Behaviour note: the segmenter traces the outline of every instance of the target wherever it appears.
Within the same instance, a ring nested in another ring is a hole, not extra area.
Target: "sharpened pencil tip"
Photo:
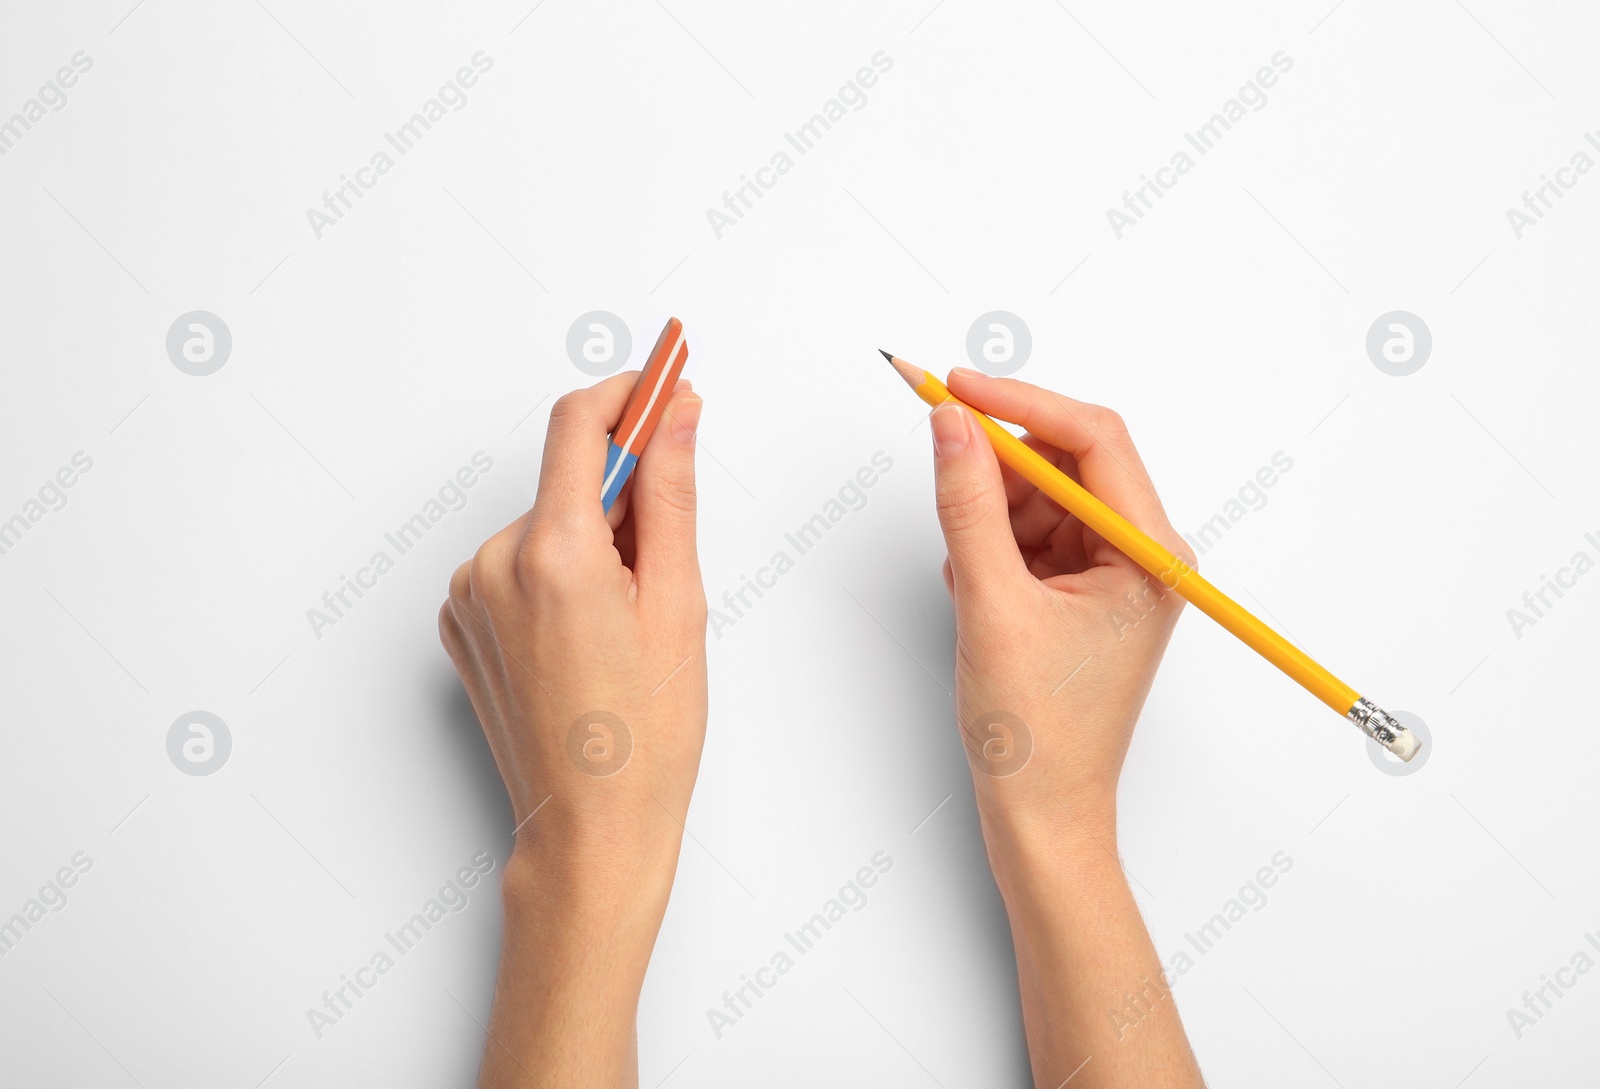
[[[915,390],[924,383],[928,376],[923,370],[903,360],[893,356],[887,351],[879,349],[880,352],[895,370],[909,386]]]

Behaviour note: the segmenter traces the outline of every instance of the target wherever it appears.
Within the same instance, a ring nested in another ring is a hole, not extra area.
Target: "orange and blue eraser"
[[[675,316],[667,321],[626,404],[622,417],[612,434],[607,452],[601,497],[604,512],[609,512],[632,472],[640,455],[659,421],[688,357],[687,343],[682,323]]]

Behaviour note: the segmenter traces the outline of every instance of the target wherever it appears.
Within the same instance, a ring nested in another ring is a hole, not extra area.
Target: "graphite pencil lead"
[[[892,364],[894,359],[894,357],[888,352],[882,349],[878,349],[884,358]]]

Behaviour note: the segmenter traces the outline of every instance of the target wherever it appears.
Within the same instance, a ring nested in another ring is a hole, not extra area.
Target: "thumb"
[[[935,451],[935,471],[938,514],[947,544],[954,595],[958,603],[966,593],[987,594],[1019,575],[1027,575],[1010,523],[1005,490],[997,457],[966,406],[949,401],[934,409],[930,419]]]
[[[702,407],[701,397],[685,390],[673,396],[641,456],[632,483],[630,514],[635,524],[635,569],[642,594],[652,594],[669,601],[680,598],[691,590],[699,592],[700,581],[696,544],[696,495],[695,462],[696,434]]]

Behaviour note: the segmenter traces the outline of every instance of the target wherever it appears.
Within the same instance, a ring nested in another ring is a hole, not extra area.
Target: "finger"
[[[1026,559],[1028,548],[1039,546],[1065,522],[1072,517],[1057,503],[1014,470],[1002,463],[1002,476],[1005,481],[1013,531]],[[1023,434],[1021,441],[1072,479],[1077,480],[1077,469],[1071,457],[1030,434]]]
[[[1020,438],[1022,442],[1073,480],[1080,482],[1077,466],[1073,458],[1047,442],[1031,434],[1024,433]],[[1037,487],[1018,472],[1002,462],[1001,468],[1006,487],[1008,503],[1015,507],[1038,491]]]
[[[609,527],[615,532],[624,522],[629,508],[633,482],[631,475],[619,492],[609,511],[604,512],[605,519]]]
[[[675,600],[701,593],[696,541],[696,488],[695,465],[696,435],[703,404],[701,397],[687,391],[674,394],[646,445],[634,473],[632,503],[635,537],[635,575],[642,596],[662,596]]]
[[[601,494],[608,435],[619,419],[640,372],[633,371],[617,374],[591,387],[566,394],[557,401],[550,415],[533,518],[541,523],[560,526],[567,530],[586,525],[598,531],[604,525]]]
[[[606,522],[615,533],[622,525],[628,509],[633,488],[633,480],[631,476],[623,486],[609,511],[605,512]],[[692,390],[692,383],[686,379],[679,379],[674,386],[674,393]]]
[[[939,517],[947,545],[957,603],[969,592],[984,596],[1001,590],[1007,582],[1027,576],[1012,530],[998,459],[968,409],[949,402],[934,409],[931,418],[935,455],[935,481]]]
[[[464,634],[454,613],[452,602],[447,599],[441,606],[438,616],[438,626],[441,643],[460,673],[466,664],[467,666]]]
[[[462,619],[462,612],[471,607],[456,598],[452,589],[451,594],[438,609],[438,642],[445,644],[445,650],[461,679],[462,688],[466,688],[475,705],[487,688],[482,663],[474,652],[474,636],[469,628],[477,624],[477,619]]]
[[[469,560],[462,563],[454,570],[448,585],[448,596],[452,600],[464,603],[470,599],[470,573],[473,562]]]
[[[1079,480],[1087,490],[1146,532],[1171,537],[1171,528],[1151,480],[1121,418],[1110,409],[1080,401],[1017,380],[993,378],[972,370],[958,369],[951,372],[949,385],[953,393],[979,410],[1025,427],[1030,433],[1070,455],[1077,465]]]
[[[1022,502],[1011,507],[1009,512],[1013,533],[1020,547],[1024,549],[1041,547],[1073,517],[1042,492],[1036,491]]]

